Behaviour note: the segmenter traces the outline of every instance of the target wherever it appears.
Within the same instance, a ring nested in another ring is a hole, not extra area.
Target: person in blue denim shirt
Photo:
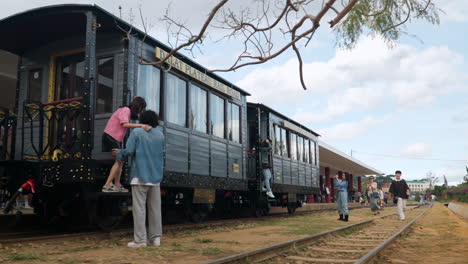
[[[337,220],[343,221],[347,221],[349,220],[348,209],[348,194],[347,190],[348,186],[348,182],[346,181],[345,174],[340,172],[338,172],[335,176],[334,186],[335,186],[337,194],[337,209],[340,216],[341,217]],[[340,179],[339,174],[343,175]]]
[[[151,245],[159,246],[162,231],[160,184],[163,177],[165,144],[165,138],[160,128],[157,128],[159,121],[158,115],[153,111],[144,111],[140,117],[140,124],[150,125],[153,128],[148,132],[141,128],[137,128],[133,129],[127,141],[126,149],[113,149],[113,154],[119,161],[123,161],[128,157],[132,157],[130,172],[133,208],[132,206],[134,226],[134,241],[129,243],[127,247],[143,247],[148,245],[148,241]],[[148,209],[148,236],[146,230],[146,212]]]

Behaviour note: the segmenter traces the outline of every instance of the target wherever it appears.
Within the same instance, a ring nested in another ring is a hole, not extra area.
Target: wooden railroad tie
[[[292,260],[308,262],[335,263],[354,263],[359,259],[328,259],[312,258],[296,256],[288,256],[287,259]]]
[[[362,244],[354,243],[350,244],[342,243],[328,243],[325,245],[338,246],[344,246],[361,247],[375,247],[375,245],[373,244]]]
[[[319,248],[308,248],[308,250],[315,251],[330,252],[334,252],[351,253],[364,253],[369,251],[367,250],[357,250],[341,249],[337,249]]]

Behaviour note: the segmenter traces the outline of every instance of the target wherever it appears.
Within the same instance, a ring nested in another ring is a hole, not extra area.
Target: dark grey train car
[[[272,175],[272,189],[278,199],[279,203],[283,205],[287,202],[289,211],[295,210],[295,205],[307,200],[309,195],[319,194],[319,148],[317,140],[318,134],[297,122],[262,104],[248,103],[249,148],[252,149],[256,147],[264,140],[268,137],[272,140]],[[251,170],[255,175],[250,176],[261,179],[260,170]],[[261,157],[256,156],[257,160]]]
[[[167,206],[182,206],[188,213],[196,218],[210,209],[211,205],[218,203],[219,207],[228,207],[234,204],[246,204],[241,201],[249,196],[239,194],[249,190],[247,175],[247,93],[178,53],[170,58],[164,68],[141,64],[139,58],[147,62],[153,62],[163,58],[170,49],[151,37],[144,38],[144,33],[133,28],[129,38],[125,31],[132,29],[130,25],[97,6],[89,5],[61,5],[35,9],[6,18],[0,21],[0,49],[10,57],[15,54],[18,59],[15,70],[17,74],[16,86],[8,88],[14,96],[14,107],[3,109],[1,160],[2,186],[10,192],[17,189],[26,179],[34,179],[39,190],[35,206],[36,213],[49,217],[76,214],[78,202],[84,213],[94,209],[94,219],[110,225],[114,224],[112,216],[120,216],[120,206],[126,197],[119,195],[107,195],[98,192],[108,172],[109,166],[113,162],[110,153],[101,152],[101,136],[108,119],[116,108],[129,103],[133,96],[142,96],[148,101],[148,108],[160,113],[161,126],[166,136],[165,178],[162,185],[163,203]],[[101,211],[103,206],[109,211]],[[222,202],[229,201],[229,206]]]

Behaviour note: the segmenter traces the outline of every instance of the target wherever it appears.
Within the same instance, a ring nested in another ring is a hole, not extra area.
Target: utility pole
[[[350,154],[352,158],[353,155],[353,150],[351,148]]]

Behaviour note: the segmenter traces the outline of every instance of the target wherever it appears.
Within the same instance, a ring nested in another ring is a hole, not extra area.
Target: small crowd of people
[[[134,240],[126,245],[130,247],[135,248],[151,245],[159,246],[161,242],[162,230],[160,184],[163,177],[165,142],[164,134],[159,127],[159,117],[157,113],[151,110],[146,110],[146,101],[141,97],[135,97],[130,105],[120,107],[113,113],[106,126],[102,138],[102,152],[111,152],[115,160],[107,179],[102,189],[103,192],[129,192],[121,185],[120,180],[124,163],[127,158],[132,158],[130,170],[130,183],[132,190],[132,209],[134,225]],[[128,128],[133,128],[126,141],[124,146],[124,140]],[[131,120],[140,121],[132,124]],[[145,225],[148,220],[148,231]]]
[[[401,178],[402,172],[398,170],[395,173],[395,178],[390,185],[389,192],[393,198],[393,202],[397,204],[399,220],[405,220],[405,216],[404,211],[406,207],[406,202],[411,193],[409,188],[405,180]],[[349,221],[348,198],[348,181],[347,181],[344,173],[338,172],[335,176],[334,186],[336,191],[336,197],[337,209],[339,216],[338,221]],[[371,210],[375,215],[379,214],[379,210],[383,209],[385,205],[390,198],[389,194],[385,195],[382,190],[378,188],[374,177],[371,176],[367,185],[366,191],[368,198]],[[362,195],[359,191],[357,194],[359,202],[364,202]],[[435,199],[435,195],[433,199],[433,202]]]
[[[422,194],[419,194],[419,201],[421,205],[425,205],[425,204],[429,203],[429,199],[431,202],[434,202],[436,198],[437,197],[433,194],[429,195],[429,194],[420,193]]]

